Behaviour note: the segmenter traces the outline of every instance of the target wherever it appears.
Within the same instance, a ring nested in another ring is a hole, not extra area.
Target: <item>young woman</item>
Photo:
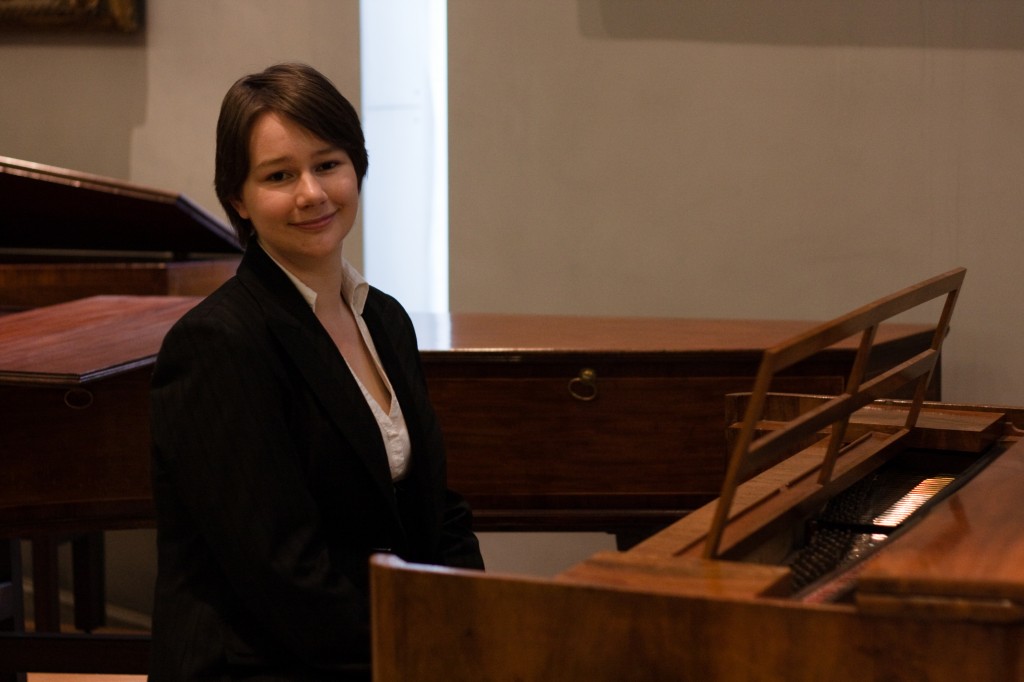
[[[156,364],[152,390],[154,492],[157,504],[159,565],[153,623],[152,680],[334,680],[369,671],[368,557],[375,552],[391,552],[411,561],[482,569],[483,565],[466,503],[446,487],[445,460],[440,431],[430,404],[411,320],[397,301],[369,285],[342,257],[344,240],[352,228],[368,160],[357,112],[326,78],[308,66],[285,63],[237,81],[226,94],[218,121],[215,182],[217,194],[246,250],[236,276],[188,313],[167,335]]]

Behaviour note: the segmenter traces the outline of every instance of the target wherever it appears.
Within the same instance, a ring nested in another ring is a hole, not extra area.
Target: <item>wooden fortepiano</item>
[[[724,396],[750,389],[764,351],[814,324],[784,320],[724,320],[507,315],[454,313],[447,315],[414,315],[425,371],[447,445],[450,485],[470,500],[478,530],[604,531],[617,534],[624,544],[664,526],[715,498],[724,478],[726,462]],[[841,391],[854,363],[858,343],[845,338],[781,372],[773,380],[773,390],[825,394]],[[865,371],[868,377],[928,347],[934,331],[934,324],[888,324],[880,327]],[[928,399],[940,398],[938,374],[928,388]]]
[[[374,678],[377,682],[400,680],[895,680],[1024,680],[1024,516],[1016,510],[1024,490],[1024,409],[925,403],[924,396],[964,273],[959,269],[887,297],[767,350],[751,394],[730,397],[728,414],[744,415],[730,429],[733,448],[719,498],[624,552],[602,552],[550,580],[417,566],[383,554],[372,558]],[[946,301],[929,348],[869,379],[862,372],[880,321],[934,298]],[[778,394],[768,391],[773,375],[842,337],[858,337],[858,356],[844,392],[832,397]],[[887,395],[903,386],[912,388],[912,400],[890,400]]]
[[[150,486],[148,394],[151,368],[163,337],[172,324],[200,299],[192,297],[101,296],[72,301],[0,317],[0,528],[0,538],[33,540],[34,605],[51,619],[27,634],[18,623],[0,636],[0,676],[23,671],[143,673],[148,663],[148,638],[140,636],[61,635],[56,598],[56,558],[50,555],[53,539],[77,536],[93,540],[101,530],[152,527],[155,514]],[[103,553],[87,545],[76,550],[98,559],[86,574],[103,577]],[[102,584],[82,590],[76,575],[75,605],[103,594]],[[49,588],[41,595],[41,583]]]
[[[101,176],[0,156],[0,311],[22,310],[95,295],[121,294],[194,296],[207,294],[234,274],[242,252],[231,229],[184,196]]]

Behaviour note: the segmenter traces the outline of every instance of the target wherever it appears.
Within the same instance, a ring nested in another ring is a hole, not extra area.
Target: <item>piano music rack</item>
[[[750,523],[744,528],[743,512],[764,500],[762,490],[744,498],[741,489],[745,480],[777,463],[785,456],[804,445],[808,437],[827,429],[830,433],[816,481],[806,481],[769,492],[774,498],[771,503],[782,508],[794,507],[833,488],[844,485],[844,479],[857,473],[857,466],[888,449],[893,449],[916,425],[925,394],[939,355],[966,272],[965,268],[957,268],[881,298],[765,351],[739,434],[732,451],[722,489],[704,545],[703,556],[708,559],[718,558],[731,549],[730,530],[737,530],[736,537],[751,538]],[[859,334],[860,342],[844,393],[814,407],[788,423],[785,428],[758,435],[772,381],[777,373],[834,344]],[[878,327],[883,322],[932,301],[945,297],[930,347],[864,382],[864,374]],[[844,440],[851,415],[857,410],[908,385],[914,385],[914,395],[903,428],[887,434],[866,433],[844,446]]]

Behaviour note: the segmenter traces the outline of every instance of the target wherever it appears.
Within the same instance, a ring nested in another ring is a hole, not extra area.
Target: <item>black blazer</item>
[[[410,561],[483,568],[468,506],[446,487],[445,458],[440,431],[429,401],[412,323],[398,301],[371,287],[363,315],[407,422],[412,446],[408,478],[393,485],[379,428],[359,388],[328,334],[287,276],[254,242],[249,246],[236,275],[186,315],[167,333],[157,361],[152,386],[153,483],[158,515],[158,574],[154,605],[151,680],[229,679],[255,675],[260,679],[338,679],[339,674],[369,660],[368,557],[376,551],[392,552]]]

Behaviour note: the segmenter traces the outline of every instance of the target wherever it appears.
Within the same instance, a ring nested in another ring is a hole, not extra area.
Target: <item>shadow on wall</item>
[[[588,38],[635,40],[665,40],[817,46],[922,47],[1024,50],[1024,3],[1005,0],[951,0],[942,2],[899,0],[806,0],[782,3],[760,0],[578,0],[578,12],[581,34]]]

